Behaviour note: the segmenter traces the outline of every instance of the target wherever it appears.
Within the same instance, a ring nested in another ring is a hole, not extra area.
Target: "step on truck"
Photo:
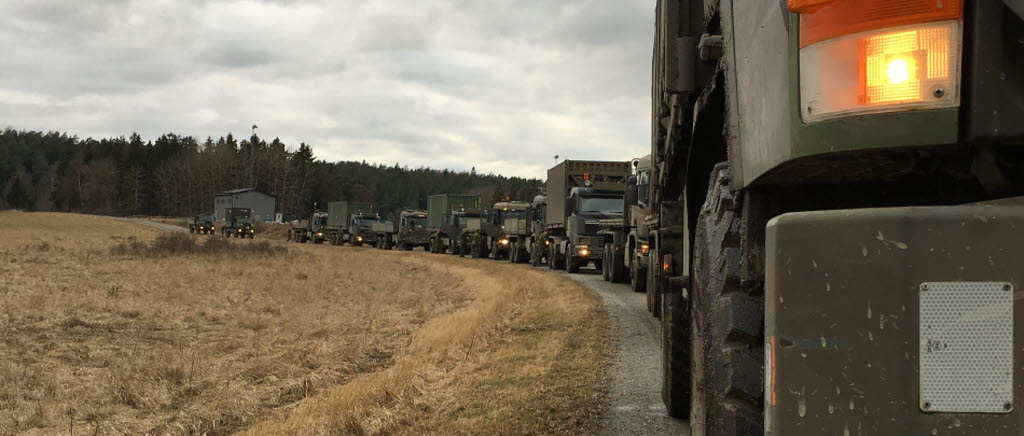
[[[652,84],[651,214],[648,294],[662,326],[663,398],[669,415],[690,418],[694,435],[1019,435],[1024,433],[1024,222],[1024,66],[1024,3],[1017,1],[790,0],[786,2],[733,0],[661,0],[657,1]]]
[[[428,211],[406,210],[399,213],[395,223],[385,222],[374,224],[374,230],[377,234],[377,248],[388,249],[396,248],[402,251],[410,251],[416,247],[422,247],[428,251],[430,244],[431,233],[428,227]]]
[[[601,270],[605,237],[599,233],[603,227],[600,221],[606,219],[621,219],[624,193],[630,172],[630,162],[588,161],[565,160],[549,170],[546,185],[548,199],[545,228],[547,233],[549,267],[553,269],[564,269],[573,273],[593,262],[597,269]]]
[[[188,227],[189,233],[207,235],[214,235],[216,229],[213,216],[209,215],[197,215],[188,219]]]
[[[228,238],[232,237],[253,239],[255,231],[252,216],[252,210],[248,208],[227,208],[225,220],[222,230],[223,235]]]
[[[431,253],[447,253],[461,255],[468,254],[469,242],[465,240],[465,230],[469,221],[479,219],[482,215],[480,211],[481,204],[480,195],[459,195],[442,194],[428,196],[428,230],[432,233],[429,243]]]

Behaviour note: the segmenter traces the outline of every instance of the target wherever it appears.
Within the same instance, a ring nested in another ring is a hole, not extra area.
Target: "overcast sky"
[[[301,141],[312,145],[318,158],[456,169],[543,178],[555,155],[572,159],[626,160],[649,152],[650,69],[654,0],[341,0],[337,1],[35,0],[0,0],[0,126],[29,130],[59,130],[85,137],[126,136],[135,130],[148,140],[167,132],[216,138],[230,132],[246,138],[255,123],[262,138],[281,137],[293,150]]]

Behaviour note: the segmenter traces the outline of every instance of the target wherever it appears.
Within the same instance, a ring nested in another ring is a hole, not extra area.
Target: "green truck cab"
[[[225,237],[245,238],[253,239],[255,233],[254,222],[252,218],[252,210],[248,208],[227,208],[225,221],[222,227],[222,232]]]
[[[189,233],[208,235],[214,235],[216,228],[214,221],[215,221],[212,215],[197,215],[187,220]]]
[[[670,415],[690,418],[694,435],[953,434],[1017,435],[1024,431],[1024,366],[1024,338],[1021,301],[1024,208],[1012,198],[1024,195],[1024,28],[1020,0],[887,1],[883,0],[790,0],[786,2],[727,0],[658,0],[652,78],[651,215],[647,222],[650,248],[647,287],[653,314],[661,318],[664,359],[663,398]]]

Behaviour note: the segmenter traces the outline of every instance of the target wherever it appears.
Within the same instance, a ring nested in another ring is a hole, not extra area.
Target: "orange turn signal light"
[[[789,11],[800,13],[800,47],[802,48],[815,43],[841,36],[873,30],[935,21],[961,19],[963,12],[963,0],[789,0]]]

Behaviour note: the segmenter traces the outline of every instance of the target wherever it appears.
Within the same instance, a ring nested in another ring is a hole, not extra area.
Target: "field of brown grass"
[[[187,252],[165,248],[180,245],[150,228],[111,219],[78,215],[1,212],[0,219],[0,381],[0,434],[386,434],[505,434],[592,433],[601,403],[607,357],[607,320],[598,298],[567,278],[523,266],[434,255],[342,247],[305,245],[241,240],[187,243]]]

